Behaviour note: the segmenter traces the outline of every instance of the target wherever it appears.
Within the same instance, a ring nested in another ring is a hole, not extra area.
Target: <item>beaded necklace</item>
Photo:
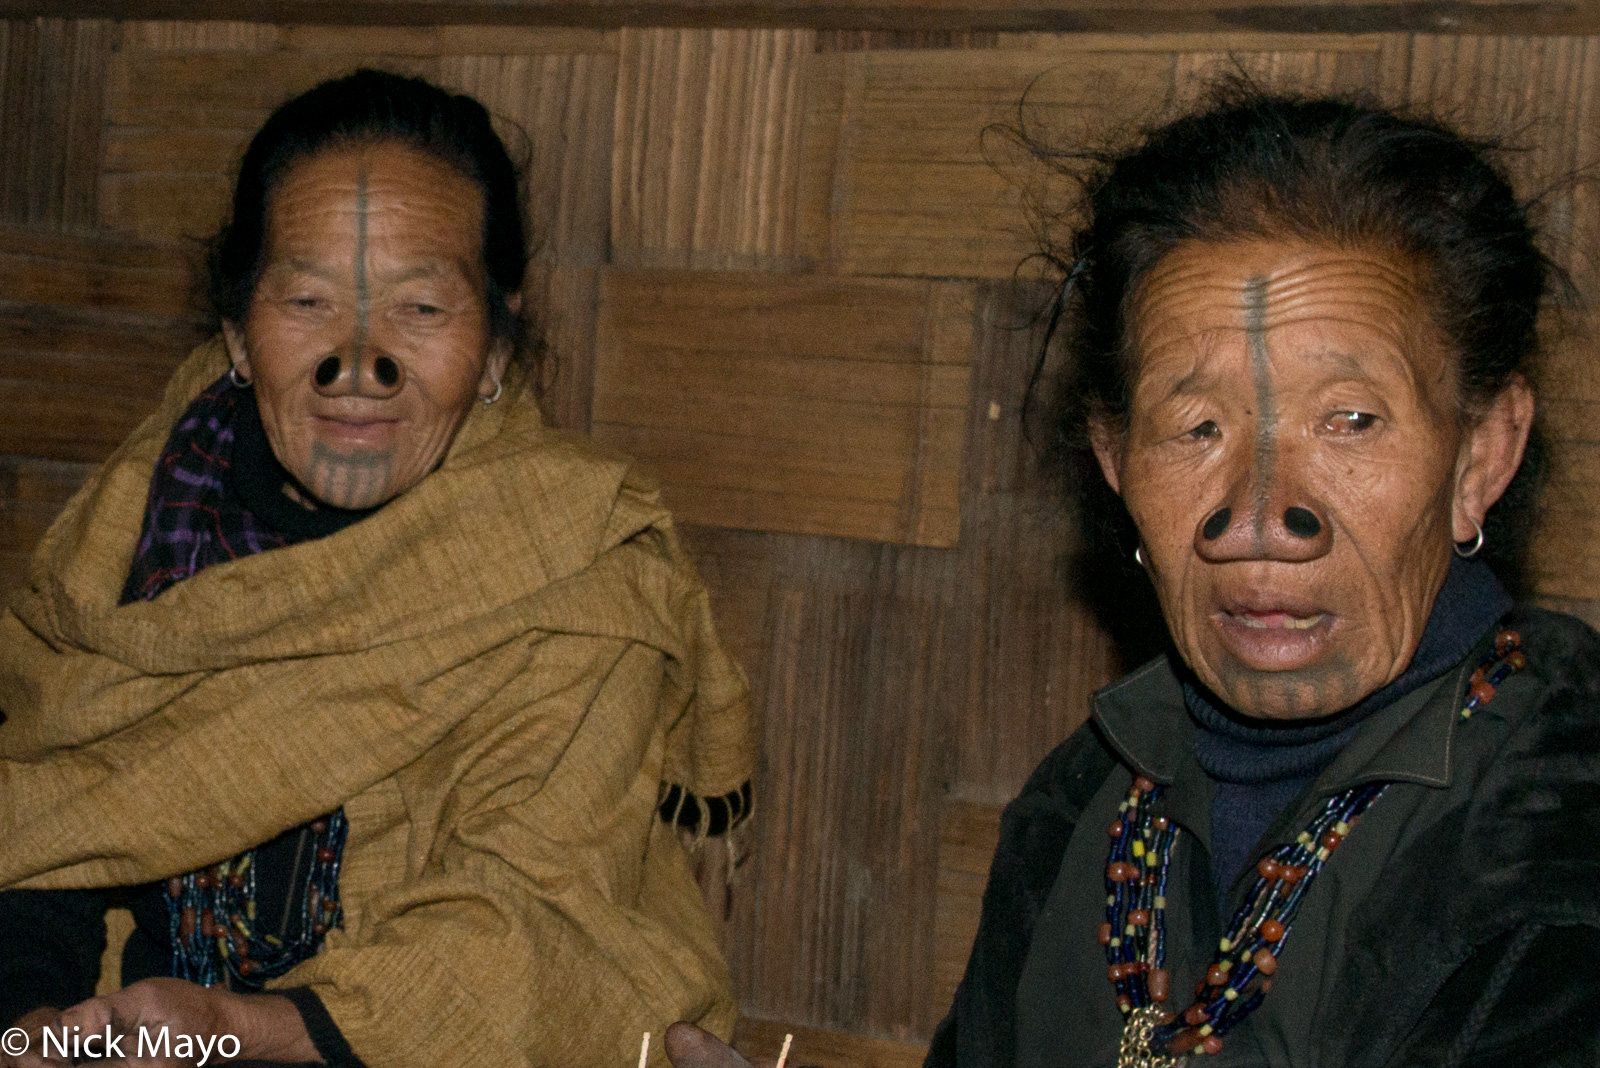
[[[1109,830],[1111,841],[1106,870],[1106,920],[1098,929],[1118,1007],[1126,1018],[1118,1062],[1119,1068],[1177,1068],[1190,1055],[1221,1052],[1224,1036],[1259,1006],[1271,986],[1282,948],[1310,885],[1365,811],[1382,796],[1387,783],[1360,784],[1330,798],[1292,843],[1278,847],[1258,862],[1256,883],[1230,922],[1192,1002],[1180,1015],[1162,1008],[1170,993],[1170,974],[1166,968],[1165,915],[1169,866],[1180,828],[1151,809],[1164,790],[1142,775],[1136,777]],[[1497,686],[1527,663],[1516,631],[1499,630],[1492,650],[1474,669],[1460,716],[1463,721],[1494,698]]]
[[[225,986],[258,992],[267,980],[275,978],[316,953],[327,930],[340,925],[342,912],[338,898],[338,878],[347,830],[347,820],[340,809],[309,824],[314,852],[296,936],[288,940],[257,930],[257,891],[255,853],[252,849],[214,865],[167,879],[166,891],[174,956],[173,976],[208,987]]]

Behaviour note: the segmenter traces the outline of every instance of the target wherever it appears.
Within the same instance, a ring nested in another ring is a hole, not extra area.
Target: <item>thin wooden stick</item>
[[[644,1032],[639,1059],[638,1068],[646,1068],[650,1041],[650,1032]]]
[[[793,1037],[792,1033],[786,1034],[777,1063],[776,1068],[784,1068],[787,1057],[789,1053]]]

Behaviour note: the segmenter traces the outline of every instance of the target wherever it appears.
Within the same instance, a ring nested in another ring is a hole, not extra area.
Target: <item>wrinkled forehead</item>
[[[1250,338],[1321,333],[1391,357],[1417,359],[1419,342],[1436,340],[1436,332],[1416,271],[1402,258],[1373,251],[1279,241],[1261,240],[1223,244],[1193,242],[1181,245],[1161,259],[1142,280],[1130,303],[1128,339],[1141,365],[1183,353],[1192,359],[1196,351]]]
[[[268,202],[267,230],[272,246],[362,235],[433,247],[448,255],[470,251],[475,258],[481,253],[482,194],[473,182],[449,164],[397,141],[329,148],[292,165],[275,184]]]

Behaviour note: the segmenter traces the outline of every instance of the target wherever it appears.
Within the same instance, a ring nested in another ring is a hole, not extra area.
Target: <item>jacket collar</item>
[[[1456,667],[1371,714],[1317,782],[1320,789],[1331,794],[1368,781],[1402,781],[1443,788],[1451,782],[1451,758],[1461,705],[1482,643]],[[1092,717],[1107,742],[1126,764],[1158,784],[1171,785],[1196,766],[1194,754],[1195,727],[1184,705],[1181,685],[1166,654],[1092,695]]]

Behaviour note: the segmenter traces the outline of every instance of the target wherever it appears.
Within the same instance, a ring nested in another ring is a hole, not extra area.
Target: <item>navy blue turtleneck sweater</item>
[[[1191,678],[1184,683],[1185,702],[1199,730],[1195,745],[1197,761],[1214,784],[1212,816],[1212,867],[1221,915],[1229,915],[1229,887],[1248,864],[1254,862],[1259,841],[1271,824],[1330,764],[1367,716],[1453,668],[1514,604],[1486,564],[1455,558],[1437,597],[1414,656],[1402,675],[1343,712],[1313,721],[1272,721],[1245,717],[1228,708]]]

